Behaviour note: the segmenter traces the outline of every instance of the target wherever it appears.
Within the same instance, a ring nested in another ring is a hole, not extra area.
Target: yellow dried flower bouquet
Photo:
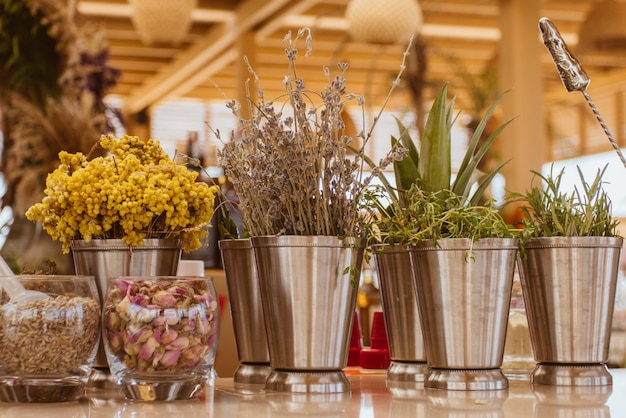
[[[118,139],[113,135],[103,135],[94,148],[101,147],[106,155],[92,158],[79,153],[73,154],[63,151],[59,153],[60,166],[47,176],[45,196],[41,202],[30,207],[25,216],[30,220],[41,222],[45,231],[55,240],[60,241],[64,253],[69,253],[71,240],[112,239],[121,239],[129,245],[140,246],[145,238],[179,238],[182,242],[184,251],[193,251],[201,246],[200,239],[206,235],[214,209],[214,200],[219,188],[196,180],[198,174],[175,162],[165,153],[158,141],[152,139],[142,140],[138,137],[126,135]]]

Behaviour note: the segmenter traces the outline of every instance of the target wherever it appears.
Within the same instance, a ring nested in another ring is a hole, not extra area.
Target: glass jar
[[[60,402],[77,400],[84,396],[86,384],[92,368],[100,338],[100,303],[94,276],[34,275],[2,277],[3,288],[0,299],[0,400],[7,402]],[[10,291],[12,280],[18,281],[24,288],[35,292],[27,292],[25,298]]]
[[[124,397],[129,400],[156,401],[165,401],[197,398],[211,377],[218,342],[220,321],[218,296],[212,278],[162,276],[148,277],[133,276],[109,278],[103,312],[103,326],[104,346],[112,377]]]

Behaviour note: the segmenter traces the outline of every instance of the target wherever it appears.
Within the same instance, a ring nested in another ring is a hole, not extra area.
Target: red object
[[[391,363],[386,333],[385,328],[383,312],[382,311],[374,312],[370,341],[370,349],[363,349],[360,354],[360,366],[365,369],[387,369]]]
[[[360,356],[362,349],[362,337],[360,327],[360,322],[357,314],[355,311],[353,321],[352,332],[351,336],[347,366],[360,366]]]

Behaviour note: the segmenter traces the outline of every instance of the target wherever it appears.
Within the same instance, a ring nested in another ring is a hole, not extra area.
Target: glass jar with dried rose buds
[[[113,379],[126,399],[149,401],[165,401],[197,398],[211,377],[219,335],[220,319],[218,298],[212,278],[199,277],[145,276],[109,278],[102,317],[104,346]]]
[[[92,369],[100,339],[100,303],[94,276],[29,275],[1,276],[0,307],[0,400],[7,402],[60,402],[77,400],[85,396],[85,387]]]

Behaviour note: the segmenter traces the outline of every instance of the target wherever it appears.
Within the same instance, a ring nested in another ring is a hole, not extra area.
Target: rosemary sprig
[[[424,190],[415,185],[406,193],[407,207],[395,216],[382,217],[377,223],[380,230],[381,242],[414,245],[425,240],[437,240],[447,238],[468,238],[474,241],[483,238],[510,238],[515,236],[515,231],[509,227],[500,215],[497,209],[491,205],[477,206],[469,205],[467,199],[447,189],[432,192]]]
[[[582,192],[576,185],[571,193],[565,193],[561,191],[561,184],[564,173],[564,168],[555,176],[552,165],[549,175],[544,175],[533,170],[533,181],[540,178],[543,187],[534,186],[524,194],[516,193],[511,193],[511,200],[525,202],[521,209],[526,217],[523,222],[525,240],[535,237],[574,236],[618,236],[617,230],[618,220],[612,216],[612,207],[611,200],[602,187],[602,178],[607,168],[598,169],[594,180],[591,184],[586,181],[580,167],[576,167],[582,184]]]

